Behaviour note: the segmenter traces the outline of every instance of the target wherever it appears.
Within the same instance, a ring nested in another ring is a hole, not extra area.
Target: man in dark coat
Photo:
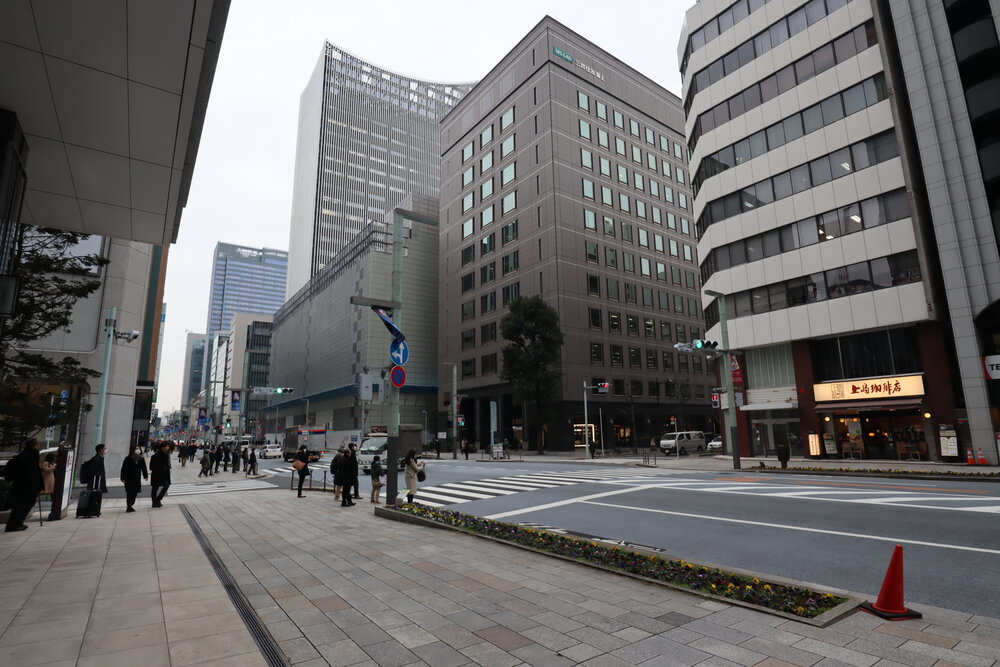
[[[162,507],[162,500],[166,493],[171,482],[170,469],[169,443],[161,443],[160,450],[152,456],[150,460],[151,488],[151,493],[152,507],[157,508]]]
[[[39,459],[40,444],[36,439],[32,438],[26,441],[23,449],[17,456],[8,461],[5,471],[5,479],[12,484],[11,493],[12,505],[8,521],[5,528],[6,532],[13,532],[27,529],[24,520],[28,515],[35,503],[38,495],[43,487],[43,483]]]
[[[353,488],[352,499],[360,499],[359,490],[359,465],[357,448],[356,444],[353,443],[348,446],[352,454],[350,458],[352,469],[351,483]]]
[[[81,471],[81,477],[80,481],[89,489],[93,491],[101,491],[103,494],[108,492],[106,481],[106,474],[104,457],[106,452],[106,445],[102,444],[98,444],[95,448],[95,455],[85,463]]]
[[[213,458],[215,462],[214,473],[218,473],[220,467],[222,463],[223,457],[221,449],[217,444],[213,450]]]
[[[338,463],[338,478],[342,485],[342,507],[352,506],[356,504],[352,501],[351,488],[356,488],[358,483],[357,478],[357,462],[352,448],[348,448],[344,452]]]
[[[124,485],[126,491],[127,501],[127,507],[126,512],[134,512],[134,504],[137,496],[141,491],[141,479],[149,479],[146,462],[140,451],[140,449],[138,445],[132,447],[132,452],[123,461],[120,473],[120,478]]]

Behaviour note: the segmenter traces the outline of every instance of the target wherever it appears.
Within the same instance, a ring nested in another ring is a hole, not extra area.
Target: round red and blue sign
[[[401,366],[394,366],[390,372],[390,380],[395,387],[401,387],[405,385],[406,379],[406,374],[405,369]]]

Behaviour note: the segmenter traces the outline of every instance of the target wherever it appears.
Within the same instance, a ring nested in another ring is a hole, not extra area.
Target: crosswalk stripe
[[[516,491],[524,491],[537,490],[538,487],[531,486],[510,482],[497,482],[490,480],[475,480],[476,484],[489,487],[494,487],[502,489],[512,489]]]
[[[464,489],[470,489],[474,491],[481,491],[488,492],[492,494],[510,495],[519,492],[514,490],[495,488],[490,488],[474,484],[474,483],[459,482],[457,483],[450,483],[438,485],[441,487],[446,488],[453,487]]]
[[[525,486],[537,488],[555,488],[562,485],[561,484],[530,481],[519,477],[502,477],[497,479],[497,481],[514,483]]]
[[[416,496],[420,499],[427,497],[437,500],[443,501],[446,503],[452,503],[467,502],[471,499],[452,496],[449,496],[439,492],[432,492],[425,489],[418,489]]]
[[[532,475],[519,476],[512,479],[522,479],[530,481],[536,481],[559,485],[571,485],[579,482],[572,478],[559,477],[539,475]]]
[[[494,497],[495,496],[485,494],[467,491],[464,487],[456,486],[435,485],[435,486],[418,489],[422,492],[426,490],[435,491],[433,490],[443,491],[447,493],[462,496],[466,496],[473,499],[481,499]]]

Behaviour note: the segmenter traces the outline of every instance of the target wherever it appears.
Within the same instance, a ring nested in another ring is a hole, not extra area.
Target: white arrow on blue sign
[[[395,339],[390,345],[389,353],[391,359],[395,365],[402,366],[407,363],[409,356],[408,344],[403,340]]]

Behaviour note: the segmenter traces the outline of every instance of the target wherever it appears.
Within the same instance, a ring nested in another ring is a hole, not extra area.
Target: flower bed
[[[409,504],[396,508],[401,512],[449,526],[542,551],[670,584],[700,593],[759,606],[806,619],[813,618],[849,600],[829,593],[820,593],[804,588],[764,581],[757,578],[702,566],[682,560],[669,560],[654,554],[646,554],[627,548],[607,545],[523,526],[491,520],[473,515],[415,504]]]

